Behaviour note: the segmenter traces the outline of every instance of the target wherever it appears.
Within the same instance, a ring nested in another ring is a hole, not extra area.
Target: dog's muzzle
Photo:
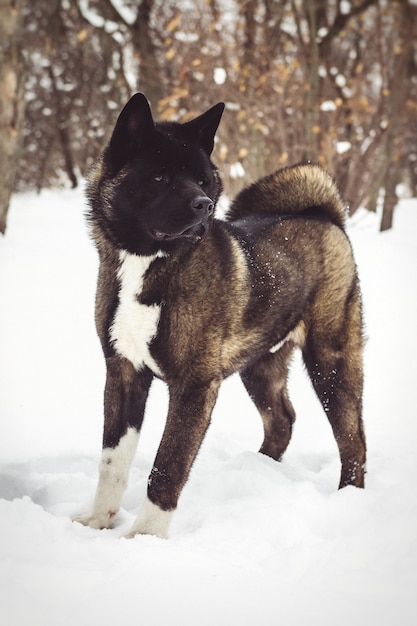
[[[154,238],[161,241],[171,241],[177,239],[185,239],[193,243],[197,243],[203,239],[209,233],[212,222],[214,213],[214,202],[207,196],[197,196],[192,200],[190,204],[194,217],[185,227],[170,233],[160,230],[153,230]]]

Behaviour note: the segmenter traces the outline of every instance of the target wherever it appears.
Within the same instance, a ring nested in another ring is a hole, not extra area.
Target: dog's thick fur
[[[96,306],[96,323],[107,366],[104,406],[105,417],[100,477],[92,513],[77,519],[96,528],[109,527],[119,508],[142,421],[149,388],[154,375],[165,380],[169,388],[169,407],[166,425],[149,480],[147,497],[128,537],[142,532],[166,537],[171,517],[206,431],[222,380],[237,371],[261,415],[265,434],[261,452],[279,461],[288,445],[295,416],[286,388],[288,368],[294,348],[300,347],[309,376],[332,427],[341,457],[340,488],[347,485],[364,486],[365,440],[362,423],[362,356],[363,340],[360,289],[351,247],[345,232],[345,211],[337,189],[326,172],[317,165],[299,165],[281,170],[244,189],[233,202],[225,221],[214,219],[214,208],[221,191],[220,177],[210,158],[223,108],[221,103],[189,123],[154,123],[146,98],[137,93],[121,112],[109,144],[92,169],[88,182],[89,220],[100,258]]]

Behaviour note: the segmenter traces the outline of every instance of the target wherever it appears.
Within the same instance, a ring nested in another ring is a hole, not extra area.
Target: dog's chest
[[[149,344],[156,334],[160,315],[160,307],[156,305],[149,306],[140,303],[138,297],[142,291],[144,278],[146,271],[157,256],[139,256],[130,254],[123,250],[120,254],[120,263],[118,271],[119,289],[119,303],[110,330],[110,338],[116,353],[128,359],[138,371],[146,365],[156,374],[161,375],[160,369],[150,353]]]

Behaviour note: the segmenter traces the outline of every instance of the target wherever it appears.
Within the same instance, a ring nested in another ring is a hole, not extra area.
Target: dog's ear
[[[135,156],[148,138],[154,133],[154,123],[149,104],[145,96],[140,93],[136,93],[127,103],[121,112],[116,123],[109,145],[109,149],[108,154],[111,168],[113,173],[117,173],[129,160]]]
[[[204,113],[191,121],[184,124],[184,128],[189,135],[193,137],[194,140],[198,141],[201,146],[208,155],[210,155],[214,146],[214,138],[224,110],[225,104],[221,102],[214,106]]]

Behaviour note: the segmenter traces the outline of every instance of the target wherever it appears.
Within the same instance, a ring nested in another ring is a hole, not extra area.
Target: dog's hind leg
[[[104,424],[102,455],[99,470],[99,479],[94,501],[92,514],[75,517],[74,520],[94,528],[109,528],[112,524],[114,517],[119,509],[124,491],[126,487],[130,468],[136,450],[140,429],[142,424],[145,405],[152,377],[151,373],[148,369],[138,373],[127,359],[113,357],[106,360],[107,370],[104,404],[105,419]]]
[[[267,455],[276,460],[280,460],[288,445],[291,438],[292,428],[295,418],[295,412],[288,396],[287,383],[288,369],[294,347],[293,342],[287,342],[276,353],[268,353],[240,373],[241,378],[251,398],[260,412],[263,421],[264,431],[264,440],[259,452]]]
[[[330,325],[326,327],[327,332],[322,332],[322,327],[315,332],[310,332],[303,351],[304,360],[317,395],[329,420],[338,446],[341,462],[341,475],[339,488],[349,485],[364,487],[366,452],[365,438],[362,420],[362,400],[363,384],[362,351],[363,338],[360,323],[352,324],[352,316],[346,315],[344,328],[332,333]]]

